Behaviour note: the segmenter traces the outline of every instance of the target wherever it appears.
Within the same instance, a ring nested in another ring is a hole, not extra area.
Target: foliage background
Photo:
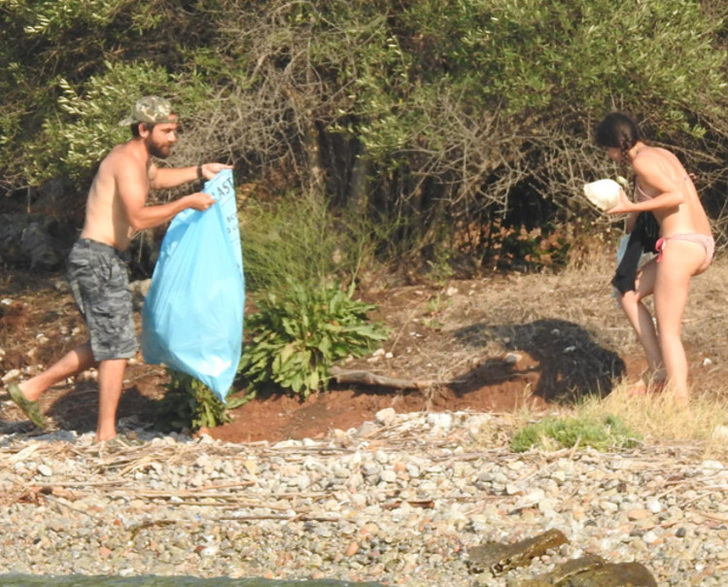
[[[591,143],[591,130],[605,112],[615,109],[631,112],[641,123],[648,137],[675,149],[695,178],[722,245],[726,236],[726,49],[726,2],[607,0],[321,0],[1,0],[0,5],[0,189],[4,200],[24,191],[32,193],[58,177],[75,204],[66,211],[79,215],[95,164],[112,145],[127,138],[129,130],[116,126],[137,96],[156,93],[172,98],[182,116],[184,134],[170,163],[221,159],[233,163],[253,202],[317,201],[334,217],[365,219],[373,255],[410,265],[412,260],[433,269],[468,257],[470,269],[500,267],[503,256],[569,261],[563,250],[552,256],[553,242],[575,242],[581,234],[603,233],[618,221],[598,215],[578,197],[583,182],[620,172]]]

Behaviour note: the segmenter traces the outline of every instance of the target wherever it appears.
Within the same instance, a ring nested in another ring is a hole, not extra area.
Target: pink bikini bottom
[[[712,260],[715,249],[715,244],[713,236],[697,233],[679,233],[670,236],[659,238],[656,243],[655,250],[658,254],[657,262],[661,261],[664,246],[666,241],[671,240],[680,240],[692,242],[703,246],[705,250],[705,258],[699,269],[702,272],[708,267]]]

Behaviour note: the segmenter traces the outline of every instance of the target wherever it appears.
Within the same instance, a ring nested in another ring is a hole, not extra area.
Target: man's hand
[[[198,192],[189,195],[185,197],[186,203],[189,205],[186,207],[192,208],[199,211],[206,211],[209,207],[215,203],[215,199],[211,196],[203,192]]]
[[[231,169],[234,167],[232,165],[228,165],[219,163],[212,162],[214,163],[206,163],[201,165],[200,168],[204,179],[209,180],[213,178],[220,171],[226,169]]]

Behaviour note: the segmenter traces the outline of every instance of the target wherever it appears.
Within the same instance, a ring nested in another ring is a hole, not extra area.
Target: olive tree
[[[162,93],[180,105],[185,137],[175,152],[178,159],[216,157],[235,162],[239,174],[261,193],[319,197],[334,211],[348,210],[393,227],[398,252],[450,244],[478,251],[498,224],[545,226],[590,214],[577,195],[584,181],[618,171],[592,146],[592,127],[604,113],[617,108],[634,114],[654,140],[671,144],[696,174],[708,208],[722,227],[726,152],[724,2],[705,4],[697,1],[569,0],[300,0],[92,1],[8,0],[0,6],[0,23],[5,33],[0,41],[0,86],[6,98],[0,109],[0,162],[6,187],[13,188],[63,173],[81,183],[96,159],[124,134],[114,124],[140,93]]]

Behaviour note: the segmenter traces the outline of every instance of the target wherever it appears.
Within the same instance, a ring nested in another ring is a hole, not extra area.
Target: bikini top
[[[635,190],[636,200],[639,202],[650,200],[654,197],[645,192],[640,186],[639,183],[635,182]],[[682,179],[683,184],[690,179],[689,175],[685,174]]]

